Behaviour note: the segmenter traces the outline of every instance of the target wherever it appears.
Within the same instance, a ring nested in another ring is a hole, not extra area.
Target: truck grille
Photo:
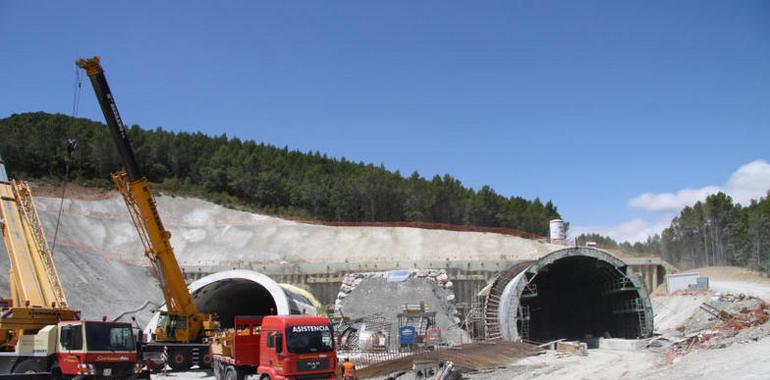
[[[133,373],[134,365],[133,363],[98,363],[94,365],[97,375],[102,375],[105,368],[111,368],[111,376],[122,376],[129,375]]]
[[[297,371],[311,371],[329,369],[329,359],[313,359],[311,360],[303,360],[297,362]]]
[[[320,374],[316,374],[300,375],[294,377],[298,380],[302,380],[323,379],[328,379],[332,378],[332,373],[324,373]]]

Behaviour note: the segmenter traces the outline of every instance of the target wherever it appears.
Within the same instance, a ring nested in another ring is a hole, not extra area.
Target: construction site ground
[[[737,314],[742,310],[760,306],[762,300],[770,300],[770,282],[766,277],[744,269],[727,267],[711,267],[693,270],[709,277],[713,288],[707,292],[687,292],[669,295],[657,294],[652,299],[655,312],[656,333],[661,334],[652,341],[652,347],[636,350],[622,350],[601,348],[588,350],[587,356],[574,356],[555,351],[548,351],[544,354],[520,359],[506,368],[464,375],[469,379],[505,380],[510,379],[716,379],[722,378],[739,379],[766,379],[770,369],[770,361],[764,359],[770,356],[770,324],[766,321],[757,325],[724,332],[720,330],[727,323],[706,313],[700,307],[705,301]],[[676,343],[691,336],[696,342],[683,351],[676,349]]]
[[[770,324],[766,319],[756,321],[755,325],[743,325],[734,329],[734,323],[722,321],[700,308],[704,302],[716,305],[743,321],[754,309],[761,308],[766,315],[765,303],[770,290],[770,281],[762,276],[738,268],[707,268],[699,270],[701,274],[711,276],[715,288],[709,291],[681,292],[674,294],[656,294],[653,299],[656,316],[656,337],[644,342],[644,348],[609,349],[605,348],[589,349],[587,355],[580,356],[547,349],[542,354],[518,355],[499,368],[464,371],[461,378],[478,380],[539,379],[716,379],[720,378],[741,379],[765,379],[770,371],[770,334]],[[157,380],[172,378],[183,380],[212,380],[211,371],[192,371],[152,376]],[[360,378],[387,379],[379,370],[376,376]]]

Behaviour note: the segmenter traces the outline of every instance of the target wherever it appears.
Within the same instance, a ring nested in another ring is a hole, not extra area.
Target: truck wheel
[[[212,368],[212,355],[209,351],[207,353],[203,355],[198,364],[201,369],[207,369]]]
[[[51,379],[54,380],[64,380],[64,378],[60,367],[56,366],[51,369]]]
[[[217,361],[215,361],[212,366],[213,370],[213,373],[216,380],[224,380],[222,374],[222,364]]]
[[[14,368],[13,373],[20,374],[30,374],[35,373],[44,372],[40,365],[35,361],[31,359],[27,359],[19,364]]]
[[[187,370],[191,367],[191,363],[188,359],[188,355],[183,351],[177,351],[170,354],[169,366],[175,371]]]
[[[228,366],[226,369],[226,373],[225,380],[242,380],[242,376],[234,366]]]

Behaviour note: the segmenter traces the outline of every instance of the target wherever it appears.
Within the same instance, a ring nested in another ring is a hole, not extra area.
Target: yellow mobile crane
[[[3,351],[14,345],[25,331],[30,332],[38,330],[46,325],[55,324],[61,320],[79,320],[79,312],[69,309],[58,274],[55,267],[33,200],[28,184],[22,181],[8,180],[4,164],[0,159],[0,222],[2,226],[3,234],[10,261],[10,286],[11,298],[4,300],[3,305],[8,307],[0,321],[0,343],[3,347]]]
[[[69,308],[60,279],[37,212],[29,185],[22,181],[9,180],[4,163],[0,157],[0,227],[10,261],[10,281],[11,299],[2,299],[2,311],[0,315],[0,375],[10,378],[8,374],[19,373],[49,374],[55,379],[78,376],[85,377],[109,377],[113,379],[135,379],[142,368],[137,363],[137,354],[131,324],[100,321],[80,321],[80,312]]]
[[[89,77],[123,163],[124,169],[113,173],[112,178],[123,197],[151,264],[164,296],[167,310],[161,313],[157,328],[154,333],[154,341],[145,345],[145,352],[156,352],[165,348],[168,352],[169,364],[173,369],[185,369],[195,364],[204,367],[210,366],[211,357],[208,351],[208,344],[203,342],[207,334],[217,329],[218,325],[210,314],[199,312],[186,285],[182,271],[179,266],[170,242],[171,234],[165,228],[158,213],[155,201],[148,180],[142,173],[128,139],[128,132],[121,118],[98,57],[77,60],[77,65],[85,70]]]

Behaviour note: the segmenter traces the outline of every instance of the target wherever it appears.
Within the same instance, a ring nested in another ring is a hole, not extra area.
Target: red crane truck
[[[260,380],[337,379],[336,372],[338,364],[331,321],[327,317],[315,316],[241,316],[235,318],[234,328],[218,333],[212,341],[210,351],[213,355],[213,369],[216,380]]]
[[[61,322],[44,327],[35,334],[24,335],[19,338],[16,352],[0,352],[0,379],[17,379],[13,374],[25,374],[19,378],[35,379],[41,378],[54,379],[72,378],[115,379],[131,380],[141,377],[142,367],[137,361],[137,352],[131,324],[126,323],[75,320]]]

